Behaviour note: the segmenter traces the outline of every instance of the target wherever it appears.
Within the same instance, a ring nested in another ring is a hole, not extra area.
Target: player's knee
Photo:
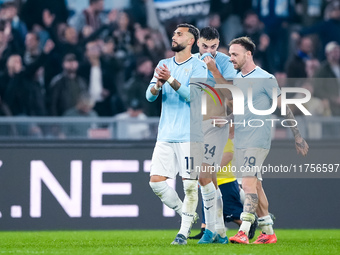
[[[257,180],[252,177],[248,178],[243,178],[242,183],[242,188],[246,194],[249,193],[257,193]]]
[[[198,199],[198,184],[197,180],[184,180],[183,182],[184,192],[186,196],[186,198],[190,200],[194,200]]]
[[[200,176],[198,181],[201,186],[204,186],[210,183],[212,180],[209,178],[202,177]]]
[[[168,183],[167,185],[166,181],[161,181],[163,182],[149,182],[149,184],[154,193],[159,197],[162,197],[162,193],[163,195],[168,187]]]
[[[261,181],[257,181],[257,187],[256,185],[257,190],[262,190],[263,186],[262,188],[262,182]]]
[[[249,222],[254,223],[255,219],[255,215],[252,213],[246,212],[242,212],[240,216],[240,218],[242,221],[246,221]]]

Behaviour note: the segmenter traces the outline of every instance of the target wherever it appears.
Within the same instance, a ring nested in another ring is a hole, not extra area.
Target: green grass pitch
[[[251,245],[229,244],[225,245],[219,244],[198,245],[196,240],[189,240],[186,246],[170,246],[177,232],[176,230],[137,230],[133,231],[123,230],[101,231],[52,231],[10,232],[4,231],[0,233],[0,254],[80,254],[82,255],[89,254],[93,255],[98,254],[155,254],[160,255],[167,254],[184,255],[188,254],[193,255],[202,254],[206,255],[221,254],[262,254],[272,254],[276,255],[281,254],[315,254],[319,255],[328,254],[340,254],[340,230],[276,230],[279,243],[266,245]],[[228,235],[230,236],[235,234],[237,230],[229,230]],[[194,235],[199,230],[193,230]]]

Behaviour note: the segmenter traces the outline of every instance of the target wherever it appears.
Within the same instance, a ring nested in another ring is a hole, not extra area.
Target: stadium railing
[[[25,117],[0,117],[0,140],[4,141],[9,140],[76,140],[84,140],[99,139],[108,140],[155,140],[157,135],[157,130],[159,121],[159,117],[149,117],[143,120],[127,119],[122,120],[114,117]],[[303,137],[314,140],[323,139],[340,139],[340,117],[331,117],[297,116],[296,121]],[[275,122],[272,140],[293,139],[290,129],[286,127],[287,123],[281,121],[284,120],[274,116],[273,119],[281,119]]]

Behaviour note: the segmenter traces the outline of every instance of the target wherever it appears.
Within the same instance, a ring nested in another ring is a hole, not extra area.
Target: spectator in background
[[[20,17],[25,23],[27,27],[28,31],[33,30],[34,26],[38,25],[40,27],[45,27],[42,19],[42,15],[45,9],[50,11],[54,16],[55,14],[56,23],[66,23],[68,18],[68,11],[66,5],[66,0],[55,0],[51,1],[41,0],[26,0],[22,8]]]
[[[82,93],[87,92],[87,85],[85,80],[77,74],[79,63],[75,55],[73,54],[67,54],[63,60],[63,72],[52,79],[49,90],[50,104],[49,106],[50,110],[50,115],[55,116],[62,116],[66,111],[70,109],[76,105],[79,97]]]
[[[94,31],[100,28],[102,24],[104,24],[105,17],[103,16],[102,12],[104,9],[104,0],[89,0],[89,4],[88,8],[87,8],[80,13],[73,16],[69,22],[70,26],[72,26],[79,34],[85,26],[87,26],[91,27]]]
[[[306,60],[305,66],[306,64],[305,71],[306,69],[307,78],[312,78],[314,77],[316,72],[319,68],[320,67],[320,63],[318,59],[312,58],[313,59]]]
[[[133,99],[137,99],[140,103],[144,113],[148,116],[160,116],[161,106],[161,100],[155,101],[156,105],[152,105],[148,103],[145,99],[145,95],[144,94],[148,84],[151,79],[152,79],[154,71],[154,66],[151,60],[147,57],[141,57],[137,59],[137,70],[133,75],[127,82],[124,87],[125,89],[124,94],[126,95],[124,103],[132,102]]]
[[[143,112],[142,107],[138,99],[133,99],[130,103],[127,111],[119,114],[114,117],[118,120],[117,125],[117,138],[127,140],[137,140],[146,139],[150,137],[149,125],[143,122],[139,123],[137,122],[147,120],[147,116]]]
[[[13,48],[11,44],[9,43],[10,39],[10,31],[5,21],[0,20],[0,70],[4,70],[6,66],[7,58],[8,60],[9,56],[15,53]]]
[[[139,23],[142,27],[146,27],[147,17],[146,8],[146,4],[147,0],[130,0],[130,7],[131,5],[130,12],[132,17],[134,17],[134,22]]]
[[[19,17],[18,16],[18,10],[17,5],[13,2],[5,2],[1,7],[0,17],[4,20],[10,22],[12,28],[18,35],[18,39],[19,37],[22,42],[26,39],[25,38],[27,32],[27,28],[25,23],[21,21]]]
[[[132,74],[134,67],[135,61],[133,52],[134,38],[134,34],[131,21],[128,13],[124,11],[118,12],[117,23],[118,28],[113,31],[113,37],[115,41],[116,45],[116,53],[117,57],[121,59],[122,62],[125,69],[125,73],[123,78],[125,82]]]
[[[330,116],[332,115],[330,107],[329,100],[327,99],[321,99],[314,96],[314,89],[312,84],[309,80],[305,80],[301,87],[310,91],[311,97],[309,101],[303,105],[314,117],[325,116]],[[323,130],[324,128],[326,132],[328,136],[330,132],[334,132],[333,127],[329,126],[323,127],[323,124],[317,121],[310,121],[306,123],[306,129],[308,133],[308,137],[312,137],[315,139],[321,139]],[[291,109],[294,115],[303,115],[301,111],[294,105],[290,105]],[[296,94],[294,98],[300,99],[300,98],[305,96],[300,93]],[[335,133],[336,134],[337,130]]]
[[[319,69],[315,72],[314,80],[315,96],[321,99],[326,99],[330,100],[330,103],[332,114],[338,116],[340,115],[340,47],[338,43],[334,42],[331,42],[326,45],[325,52],[327,59],[321,65]]]
[[[60,54],[62,59],[66,54],[72,53],[76,55],[78,61],[82,60],[83,56],[83,50],[79,42],[78,34],[74,27],[67,26],[63,28],[62,38],[58,32],[58,27],[55,19],[55,15],[54,15],[47,10],[43,11],[43,22],[51,39],[53,40],[56,45],[56,47]]]
[[[93,109],[94,105],[94,101],[88,93],[82,93],[78,98],[76,106],[66,111],[63,115],[65,117],[97,117],[98,115]],[[64,131],[66,136],[69,137],[79,137],[83,138],[87,137],[88,133],[88,129],[92,127],[92,123],[83,123],[79,122],[79,123],[66,124],[65,127]]]
[[[42,54],[32,63],[24,68],[22,63],[22,59],[20,55],[14,55],[10,56],[7,62],[7,72],[1,79],[4,83],[4,87],[1,89],[4,102],[9,106],[10,110],[14,116],[20,115],[33,116],[46,116],[45,99],[40,86],[37,82],[34,81],[34,76],[39,67],[44,64],[48,55],[54,47],[53,41],[47,41]]]
[[[311,60],[313,55],[313,52],[314,48],[312,39],[309,37],[302,37],[299,42],[297,51],[287,64],[286,70],[288,79],[289,78],[307,78],[306,65],[307,60]]]
[[[151,33],[147,35],[146,34],[145,40],[146,56],[150,57],[154,66],[156,66],[159,61],[164,58],[164,49],[163,45],[161,45],[157,44],[157,40],[155,40],[156,38],[155,33]]]
[[[273,68],[269,60],[269,54],[268,49],[270,42],[268,35],[264,31],[264,25],[259,19],[258,15],[253,11],[247,11],[244,18],[243,25],[243,33],[237,36],[238,37],[246,36],[250,37],[257,47],[254,53],[254,60],[257,65],[270,72],[274,69]]]
[[[30,32],[28,33],[27,34],[25,40],[25,50],[23,60],[24,64],[27,65],[31,63],[40,56],[41,52],[39,45],[39,35],[35,33]]]
[[[260,19],[264,24],[266,33],[269,37],[271,42],[268,50],[271,57],[272,61],[273,72],[284,70],[284,66],[286,62],[288,53],[289,38],[288,33],[289,27],[289,23],[293,21],[295,17],[295,6],[294,1],[286,0],[261,0],[257,1],[253,1],[253,7],[258,15]]]
[[[98,41],[93,41],[86,44],[85,61],[81,65],[79,73],[87,82],[89,86],[89,93],[91,97],[95,103],[95,110],[99,116],[111,116],[118,113],[122,112],[124,109],[121,100],[115,98],[115,101],[113,107],[111,106],[113,97],[117,95],[116,85],[114,79],[114,75],[115,70],[110,69],[110,65],[107,64],[107,62],[103,61],[101,57],[101,49],[100,45]]]
[[[300,31],[300,35],[303,36],[311,34],[316,34],[318,35],[322,45],[322,51],[330,41],[334,41],[340,44],[340,0],[332,0],[326,7],[324,16],[325,20],[318,23],[310,27],[305,28]],[[324,60],[324,52],[321,52],[319,57]],[[292,35],[296,37],[296,33]]]
[[[322,99],[315,97],[314,92],[314,88],[310,80],[304,80],[304,81],[301,85],[301,87],[308,90],[311,94],[311,98],[308,102],[303,104],[303,105],[312,115],[313,116],[332,116],[331,111],[328,99]],[[301,111],[295,106],[297,105],[291,105],[292,112],[296,115],[303,115]],[[297,94],[296,94],[294,98],[303,98],[304,96],[303,94],[299,93]]]

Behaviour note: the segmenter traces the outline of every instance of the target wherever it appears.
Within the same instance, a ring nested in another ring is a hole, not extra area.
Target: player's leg
[[[179,143],[175,145],[176,149],[175,150],[176,160],[179,171],[180,177],[182,175],[184,192],[185,196],[183,202],[182,209],[182,213],[181,226],[179,231],[175,239],[171,244],[186,244],[186,241],[189,235],[192,224],[193,223],[198,201],[198,176],[200,167],[202,163],[203,151],[203,147],[202,143]]]
[[[204,209],[203,200],[202,203],[202,213],[201,224],[201,228],[200,232],[196,235],[194,236],[190,236],[189,239],[199,239],[197,240],[201,239],[204,233],[206,227],[205,220]]]
[[[203,203],[204,212],[206,225],[206,229],[205,231],[208,235],[209,233],[209,238],[207,239],[211,239],[210,236],[211,236],[215,235],[216,213],[216,188],[212,180],[213,178],[213,174],[215,173],[216,174],[214,170],[214,166],[212,166],[206,163],[202,163],[202,165],[199,177],[199,182],[201,187],[201,191]],[[203,243],[203,239],[202,242],[198,242]]]
[[[204,133],[204,143],[205,145],[204,158],[199,178],[199,182],[201,186],[202,199],[204,204],[204,212],[206,220],[206,228],[205,233],[198,243],[210,243],[214,242],[217,236],[220,235],[221,239],[226,237],[223,216],[223,207],[222,196],[219,190],[218,190],[216,174],[220,163],[222,159],[223,151],[224,147],[227,142],[229,134],[229,126],[225,126],[220,128],[211,126],[211,120],[208,120],[203,127]],[[218,231],[217,235],[214,233]],[[216,222],[217,224],[217,230],[216,227]]]
[[[150,180],[149,184],[155,194],[160,198],[162,202],[170,208],[174,209],[181,217],[182,213],[182,202],[179,198],[177,192],[171,187],[167,184],[166,179],[169,178],[175,178],[176,174],[174,171],[174,152],[171,143],[165,143],[157,142],[153,153],[150,174]]]
[[[237,169],[242,173],[242,187],[245,193],[245,199],[243,207],[243,212],[241,213],[241,217],[242,223],[237,234],[229,239],[233,243],[241,243],[248,244],[249,242],[248,234],[251,226],[255,219],[255,214],[257,209],[258,203],[257,185],[257,181],[259,174],[256,168],[256,155],[253,151],[249,150],[235,150],[236,164]]]
[[[262,182],[258,181],[257,185],[257,189],[259,200],[259,205],[257,211],[258,217],[259,215],[258,222],[259,226],[262,230],[261,234],[254,243],[255,244],[276,243],[277,239],[273,229],[273,221],[268,211],[268,208],[269,204],[263,188],[262,186]]]

